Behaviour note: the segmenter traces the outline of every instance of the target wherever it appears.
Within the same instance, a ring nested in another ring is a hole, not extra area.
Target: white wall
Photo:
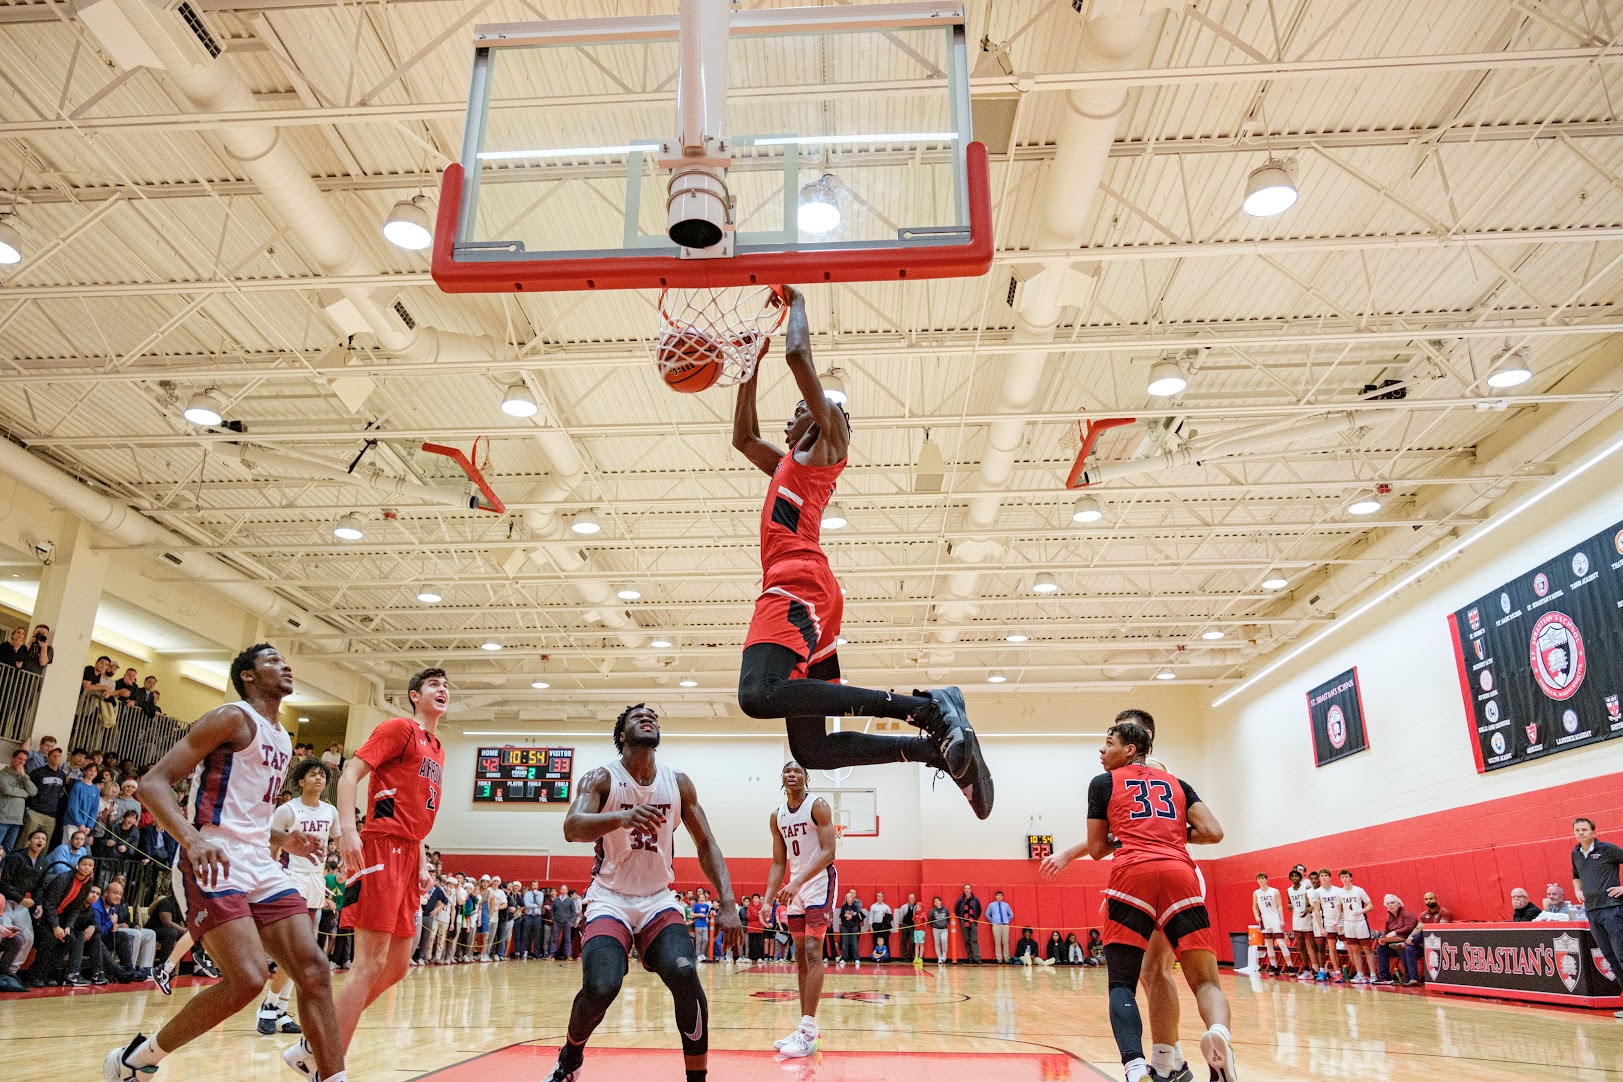
[[[1433,577],[1367,614],[1239,698],[1206,712],[1207,776],[1190,778],[1226,827],[1227,838],[1219,853],[1236,853],[1344,831],[1623,770],[1623,739],[1484,774],[1476,773],[1470,729],[1461,696],[1447,614],[1623,518],[1623,460],[1613,460],[1586,475],[1473,547]],[[1359,672],[1370,750],[1315,770],[1305,695],[1309,689],[1355,665]]]

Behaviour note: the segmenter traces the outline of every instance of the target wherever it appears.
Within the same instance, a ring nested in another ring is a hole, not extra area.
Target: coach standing
[[[978,930],[983,911],[982,903],[975,895],[971,884],[965,884],[962,895],[955,901],[953,913],[961,923],[961,932],[966,954],[965,963],[979,965],[981,960]]]
[[[1572,852],[1572,872],[1575,893],[1583,900],[1596,943],[1615,974],[1623,974],[1623,966],[1620,962],[1620,950],[1623,946],[1623,884],[1620,880],[1619,866],[1623,864],[1623,847],[1596,839],[1594,822],[1584,816],[1574,820],[1573,828],[1576,844]],[[1613,1017],[1623,1018],[1623,1011],[1617,1011]]]

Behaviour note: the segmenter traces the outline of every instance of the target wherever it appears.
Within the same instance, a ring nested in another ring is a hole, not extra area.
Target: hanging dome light
[[[481,643],[480,649],[489,652],[500,652],[503,648],[503,644],[492,640]]]
[[[1517,350],[1502,357],[1486,380],[1487,385],[1496,389],[1503,389],[1518,386],[1532,378],[1532,372],[1525,362],[1525,353],[1521,350]]]
[[[1380,510],[1382,506],[1381,500],[1372,495],[1366,495],[1358,498],[1348,505],[1347,511],[1351,514],[1361,516],[1372,514]]]
[[[833,530],[839,530],[848,525],[848,518],[839,504],[830,502],[824,509],[821,520],[822,529]]]
[[[1175,674],[1171,668],[1167,667],[1163,667],[1154,674],[1154,679],[1165,681],[1175,679]]]
[[[655,649],[669,649],[672,645],[671,641],[662,638],[658,638],[650,641],[650,646]]]
[[[573,517],[570,528],[573,532],[583,535],[594,535],[600,532],[602,528],[595,514],[590,511],[581,511]]]
[[[698,681],[690,676],[689,677],[685,677],[678,682],[680,687],[689,688],[694,687],[698,685]]]
[[[1097,501],[1092,496],[1084,496],[1074,505],[1072,521],[1079,524],[1088,524],[1102,520],[1104,516],[1104,511]]]
[[[442,599],[442,593],[438,587],[428,584],[422,584],[416,594],[416,599],[420,602],[427,604],[438,604]]]
[[[1290,208],[1297,201],[1299,193],[1293,178],[1294,162],[1288,159],[1271,158],[1249,174],[1242,208],[1249,216],[1262,217],[1277,215]]]
[[[844,406],[848,401],[848,397],[843,376],[843,369],[836,367],[832,367],[818,377],[823,389],[825,397],[836,406]]]
[[[525,382],[519,381],[507,387],[501,406],[504,413],[517,418],[532,418],[538,411],[538,404]]]
[[[1181,364],[1174,360],[1164,359],[1156,362],[1152,365],[1149,382],[1146,388],[1148,394],[1157,397],[1169,397],[1179,394],[1187,388],[1189,381]]]
[[[23,244],[20,234],[8,219],[0,219],[0,265],[11,265],[18,264],[22,260]]]
[[[431,205],[425,197],[420,195],[410,200],[395,203],[382,227],[383,234],[388,241],[400,248],[416,251],[430,247],[433,242],[432,222],[429,209]]]
[[[839,191],[842,186],[834,174],[826,174],[800,188],[797,212],[797,224],[799,231],[811,234],[824,234],[834,230],[841,224],[842,214],[838,200]]]
[[[1049,594],[1056,593],[1060,587],[1051,573],[1043,572],[1037,574],[1034,579],[1032,588],[1034,592],[1041,594]]]
[[[364,533],[361,519],[354,512],[343,516],[338,520],[333,529],[334,535],[341,540],[350,541],[363,539]]]
[[[992,683],[1001,683],[1006,682],[1007,678],[1003,671],[999,670],[993,670],[987,677],[987,682]]]
[[[1260,585],[1264,590],[1275,591],[1285,588],[1288,584],[1288,579],[1281,571],[1271,570],[1264,575]]]
[[[1216,641],[1225,638],[1225,632],[1217,629],[1209,629],[1201,633],[1201,639],[1208,641]]]
[[[632,601],[640,599],[642,595],[640,591],[635,587],[631,585],[624,585],[617,590],[616,595],[619,599],[627,601]]]
[[[1005,641],[1012,643],[1023,643],[1029,641],[1030,637],[1029,634],[1022,632],[1011,632],[1005,636]]]
[[[193,395],[182,414],[187,421],[201,426],[210,427],[219,425],[222,421],[222,404],[217,396],[217,392],[210,388]]]
[[[543,690],[550,688],[550,684],[543,680],[536,680],[531,682],[530,686],[534,689]]]

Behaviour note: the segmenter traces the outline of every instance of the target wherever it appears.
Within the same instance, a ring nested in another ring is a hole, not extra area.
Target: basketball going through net
[[[720,289],[665,288],[660,295],[660,332],[656,357],[661,377],[672,389],[692,394],[715,386],[728,386],[748,380],[788,311],[775,287],[732,287]]]

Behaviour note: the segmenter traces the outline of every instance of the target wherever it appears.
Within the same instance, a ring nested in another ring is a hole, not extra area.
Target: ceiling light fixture
[[[641,598],[642,594],[638,589],[630,585],[626,585],[621,587],[617,590],[616,595],[619,599],[627,601],[633,601]]]
[[[1201,633],[1201,639],[1208,641],[1216,641],[1225,638],[1225,633],[1217,629],[1209,629]]]
[[[297,720],[299,724],[308,724],[311,719],[306,716],[299,716]]]
[[[1288,578],[1280,571],[1271,570],[1264,575],[1260,585],[1264,590],[1275,591],[1285,588],[1288,583]]]
[[[503,644],[493,641],[487,641],[480,644],[480,649],[489,652],[500,652],[503,648]]]
[[[1005,641],[1012,643],[1023,643],[1029,641],[1030,637],[1028,634],[1021,632],[1011,632],[1005,636]]]
[[[848,519],[843,509],[836,503],[831,502],[824,509],[821,520],[821,527],[828,530],[839,530],[848,525]]]
[[[1104,511],[1097,501],[1091,496],[1084,496],[1074,505],[1072,521],[1079,524],[1087,524],[1099,521],[1104,518]]]
[[[1187,388],[1189,381],[1180,362],[1168,359],[1155,361],[1151,368],[1149,381],[1146,389],[1149,394],[1156,397],[1169,397],[1179,394]]]
[[[663,639],[654,639],[649,645],[655,649],[667,649],[673,645],[669,640]]]
[[[512,417],[521,418],[533,417],[538,411],[538,404],[525,382],[519,381],[509,386],[505,392],[501,407],[503,412]]]
[[[1380,500],[1372,495],[1365,495],[1354,500],[1347,509],[1350,514],[1361,516],[1372,514],[1380,510],[1382,505]]]
[[[1007,678],[1003,671],[999,670],[993,670],[987,677],[987,682],[992,683],[1001,683],[1006,682]]]
[[[1058,584],[1053,575],[1047,572],[1037,573],[1034,579],[1032,588],[1034,592],[1041,594],[1049,594],[1056,593],[1059,588]]]
[[[1497,389],[1505,389],[1517,386],[1528,381],[1532,376],[1532,372],[1525,362],[1525,351],[1515,350],[1505,355],[1500,359],[1486,379],[1487,386]]]
[[[824,174],[817,179],[801,187],[797,212],[797,227],[802,232],[812,234],[826,234],[838,228],[843,217],[839,204],[839,194],[844,185],[832,174]]]
[[[686,688],[694,687],[698,685],[698,681],[691,677],[685,677],[679,681],[679,686]]]
[[[581,511],[573,517],[570,528],[573,532],[583,535],[594,535],[600,532],[602,527],[594,513],[590,511]]]
[[[825,397],[831,402],[838,406],[844,406],[848,401],[848,397],[843,376],[843,369],[836,367],[832,367],[818,377],[823,389]]]
[[[1287,210],[1297,201],[1299,194],[1294,178],[1295,164],[1294,160],[1271,157],[1248,175],[1242,209],[1249,215],[1256,217],[1274,216]]]
[[[432,204],[423,196],[419,195],[408,201],[402,201],[395,204],[382,227],[383,236],[391,243],[403,249],[418,251],[431,247],[433,241],[432,222],[429,208]]]
[[[420,602],[427,604],[438,604],[442,599],[442,593],[438,587],[424,583],[416,592],[416,599]]]
[[[1175,674],[1170,667],[1163,667],[1154,674],[1154,679],[1164,681],[1175,679]]]
[[[365,536],[361,519],[354,512],[343,516],[338,520],[333,529],[334,536],[342,540],[349,541],[360,540]]]
[[[542,690],[550,688],[550,684],[548,682],[541,680],[531,681],[530,685],[533,689]]]
[[[183,418],[193,424],[208,427],[219,426],[222,421],[222,405],[215,390],[211,388],[194,394],[183,411]]]
[[[0,265],[13,265],[19,263],[22,259],[23,243],[19,233],[11,222],[10,217],[0,217]]]

